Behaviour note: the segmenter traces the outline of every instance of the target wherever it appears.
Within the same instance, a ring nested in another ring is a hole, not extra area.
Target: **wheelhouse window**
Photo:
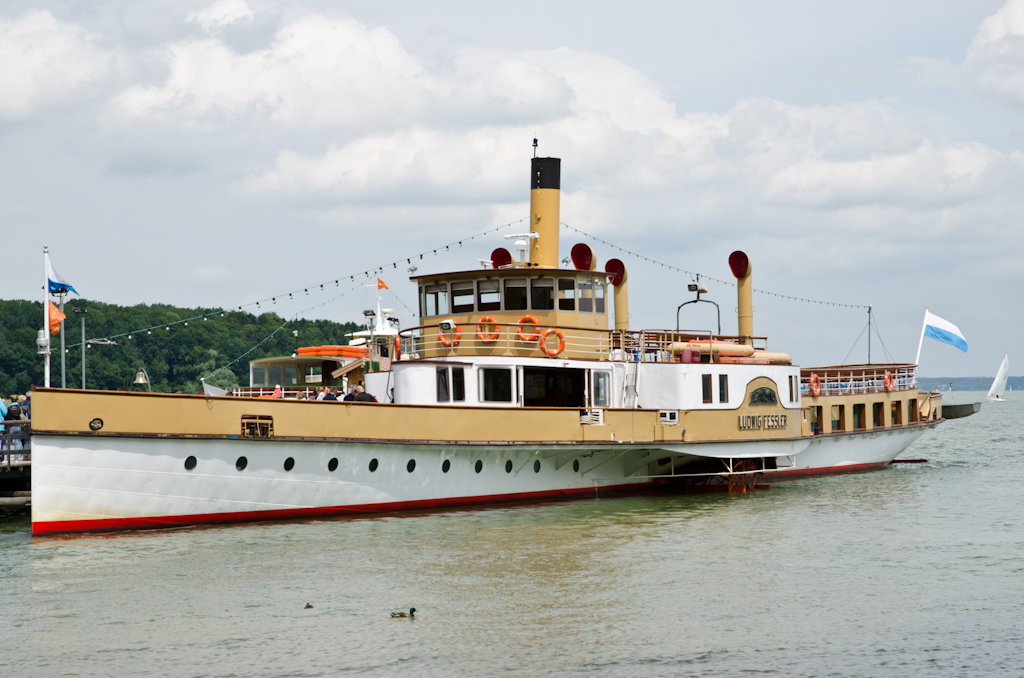
[[[285,378],[284,385],[297,385],[297,368],[289,367],[285,369]]]
[[[511,368],[480,368],[480,386],[481,402],[512,402],[513,385],[512,372]]]
[[[305,383],[308,384],[322,383],[322,367],[305,367]]]
[[[496,280],[485,280],[477,280],[477,309],[482,312],[487,311],[501,311],[500,281]]]
[[[722,374],[719,377],[719,403],[726,403],[729,401],[728,384],[728,375]]]
[[[593,284],[593,279],[581,279],[578,281],[579,293],[578,303],[580,312],[590,313],[594,311]]]
[[[252,386],[266,386],[266,373],[264,368],[260,367],[254,367],[252,371]]]
[[[269,375],[269,385],[281,385],[281,369],[278,367],[272,367],[268,369]]]
[[[591,402],[593,407],[610,407],[610,373],[606,372],[592,372],[592,393]]]
[[[531,280],[531,308],[534,310],[554,310],[554,278],[539,277]]]
[[[439,283],[424,286],[423,311],[423,316],[430,316],[445,315],[449,313],[448,294],[447,284]]]
[[[436,387],[437,403],[449,402],[450,398],[449,379],[448,381],[449,367],[438,367],[436,370]]]
[[[594,282],[594,294],[595,312],[602,314],[606,312],[605,293],[605,283],[596,279]]]
[[[576,311],[576,283],[575,279],[567,278],[560,278],[557,283],[558,287],[558,309],[561,311]]]
[[[472,313],[474,310],[474,294],[473,289],[474,285],[473,281],[460,281],[451,283],[452,313],[456,314],[463,313]]]
[[[505,309],[511,311],[528,310],[527,280],[524,278],[511,278],[504,281]]]
[[[712,393],[712,375],[708,374],[704,374],[702,377],[702,403],[709,403],[713,402]]]

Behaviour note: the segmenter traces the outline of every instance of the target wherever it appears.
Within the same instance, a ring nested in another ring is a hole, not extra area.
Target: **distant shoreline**
[[[934,378],[918,377],[918,387],[922,390],[930,390],[935,384],[952,382],[952,390],[957,391],[988,391],[992,384],[995,375],[983,377],[944,377]],[[1010,376],[1006,385],[1015,391],[1024,389],[1024,377],[1020,376],[1014,377]]]

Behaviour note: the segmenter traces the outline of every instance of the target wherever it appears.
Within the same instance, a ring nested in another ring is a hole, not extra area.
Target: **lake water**
[[[1013,392],[1006,403],[986,403],[977,416],[945,423],[906,451],[902,458],[927,458],[930,463],[862,474],[780,483],[751,495],[648,496],[365,519],[323,520],[90,536],[32,539],[25,515],[0,518],[0,676],[336,676],[340,675],[491,676],[597,675],[620,676],[967,676],[1024,675],[1024,395]],[[417,607],[414,620],[389,618],[390,610]],[[956,402],[983,399],[984,394],[955,393]]]

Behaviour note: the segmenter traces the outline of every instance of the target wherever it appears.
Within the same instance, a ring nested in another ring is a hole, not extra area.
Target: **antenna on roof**
[[[534,137],[532,146],[533,144],[534,153],[533,157],[536,158],[537,156],[538,143],[538,139]]]

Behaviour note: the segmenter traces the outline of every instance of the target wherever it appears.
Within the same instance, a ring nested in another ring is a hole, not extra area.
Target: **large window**
[[[464,368],[460,367],[438,367],[436,370],[436,388],[437,402],[444,402],[453,401],[460,402],[465,400]]]
[[[436,370],[436,390],[437,402],[441,403],[445,402],[449,402],[450,398],[449,379],[448,381],[449,371],[449,367],[438,367]]]
[[[254,367],[252,371],[252,386],[266,386],[266,373],[264,368],[260,367]]]
[[[560,311],[576,311],[575,305],[576,293],[575,294],[576,283],[575,279],[560,278],[558,281],[558,307]]]
[[[591,402],[593,407],[610,407],[610,373],[604,372],[592,372],[592,395]]]
[[[528,310],[527,280],[524,278],[511,278],[504,281],[505,303],[505,310],[512,311]]]
[[[594,311],[593,286],[593,279],[581,279],[578,281],[579,293],[579,311],[589,313]]]
[[[487,311],[497,311],[501,310],[500,286],[498,280],[489,279],[477,281],[477,309],[482,312]]]
[[[594,284],[594,300],[596,313],[606,313],[605,294],[605,286],[604,282],[595,279]]]
[[[554,278],[535,278],[531,280],[531,308],[534,310],[554,310]]]
[[[305,367],[305,383],[307,384],[322,383],[322,367]]]
[[[508,368],[480,368],[480,386],[481,402],[512,402],[513,386],[512,370]]]
[[[474,310],[474,302],[473,281],[451,282],[452,313],[456,314],[463,313],[472,313]]]
[[[423,316],[430,316],[445,315],[449,313],[448,295],[447,284],[442,283],[427,285],[424,287],[423,312]]]
[[[297,368],[293,367],[286,367],[285,370],[285,385],[297,385]]]
[[[276,386],[281,384],[281,369],[278,367],[272,367],[268,369],[269,375],[269,385]]]

